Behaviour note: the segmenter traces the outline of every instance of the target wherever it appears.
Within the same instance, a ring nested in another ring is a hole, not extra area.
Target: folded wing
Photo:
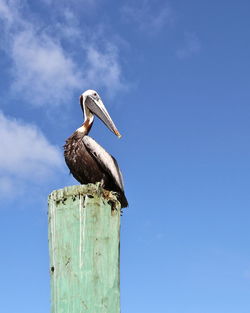
[[[93,156],[106,173],[107,172],[121,191],[124,192],[124,186],[123,181],[122,174],[117,163],[116,159],[112,156],[92,138],[86,135],[82,139],[85,145],[88,150]]]

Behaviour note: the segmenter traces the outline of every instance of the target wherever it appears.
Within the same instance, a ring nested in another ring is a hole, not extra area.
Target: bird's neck
[[[78,132],[82,134],[84,136],[88,134],[91,129],[94,119],[94,116],[92,115],[87,117],[86,117],[84,122],[81,127],[78,128],[77,131]]]

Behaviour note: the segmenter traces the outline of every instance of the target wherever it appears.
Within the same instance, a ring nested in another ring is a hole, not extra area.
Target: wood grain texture
[[[115,210],[111,210],[111,206],[103,196],[101,190],[98,185],[91,184],[68,187],[52,192],[49,197],[49,237],[52,313],[120,313],[119,253],[120,237],[120,212],[119,201]]]

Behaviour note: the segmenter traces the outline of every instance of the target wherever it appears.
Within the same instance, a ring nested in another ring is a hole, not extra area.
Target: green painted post
[[[120,204],[112,194],[112,198],[115,203],[116,209],[112,210],[109,201],[98,184],[90,184],[86,185],[77,185],[54,191],[49,195],[49,239],[52,313],[120,313],[119,259],[120,229]]]

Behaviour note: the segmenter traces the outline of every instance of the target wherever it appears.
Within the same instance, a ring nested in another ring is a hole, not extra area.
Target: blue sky
[[[123,313],[248,313],[250,309],[249,191],[250,172],[249,159],[250,78],[249,1],[182,1],[140,0],[136,1],[62,0],[42,0],[36,1],[0,0],[0,94],[1,98],[0,117],[0,195],[1,199],[0,218],[0,241],[1,253],[0,270],[1,310],[6,313],[49,313],[49,271],[47,239],[47,196],[52,190],[75,184],[64,163],[62,152],[64,141],[82,122],[78,96],[87,89],[94,89],[98,91],[123,137],[119,140],[97,119],[90,134],[118,159],[124,175],[127,196],[130,203],[122,218],[121,247],[121,297]]]

